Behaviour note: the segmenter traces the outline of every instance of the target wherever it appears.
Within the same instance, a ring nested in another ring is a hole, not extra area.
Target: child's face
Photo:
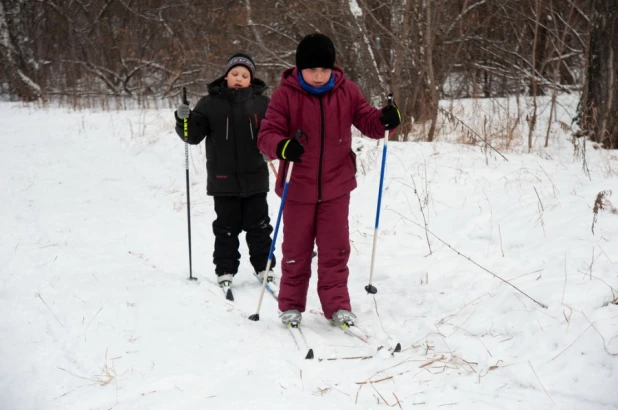
[[[230,88],[245,88],[249,86],[251,81],[251,77],[250,72],[246,67],[242,66],[234,66],[229,72],[225,78],[227,81],[227,86]]]
[[[324,85],[329,81],[332,71],[331,69],[323,68],[308,68],[301,71],[304,81],[308,84],[313,87],[320,87]]]

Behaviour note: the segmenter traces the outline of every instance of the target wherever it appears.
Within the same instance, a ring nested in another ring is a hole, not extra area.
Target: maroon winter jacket
[[[270,158],[277,158],[276,152],[278,143],[284,139],[293,137],[299,128],[308,136],[301,139],[305,151],[301,158],[302,163],[295,163],[293,169],[287,195],[288,199],[299,202],[312,203],[334,199],[351,192],[357,185],[355,177],[356,169],[356,155],[352,150],[352,124],[367,137],[378,139],[384,137],[384,126],[379,120],[381,111],[368,105],[355,82],[346,79],[342,70],[336,66],[332,71],[335,78],[334,88],[321,95],[314,95],[304,90],[298,82],[296,68],[287,69],[282,74],[280,86],[273,94],[258,136],[258,148]],[[282,195],[288,165],[289,161],[279,161],[279,176],[276,186],[276,194]]]

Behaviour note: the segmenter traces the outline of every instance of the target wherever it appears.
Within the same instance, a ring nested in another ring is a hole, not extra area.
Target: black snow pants
[[[239,236],[242,231],[246,231],[246,240],[249,250],[250,262],[256,273],[265,270],[272,241],[271,236],[273,229],[270,222],[266,192],[245,197],[219,196],[214,197],[215,210],[217,217],[213,224],[213,231],[215,238],[213,261],[216,267],[215,271],[218,276],[225,274],[236,274],[240,263],[239,242]],[[275,266],[275,259],[273,254],[271,269]]]

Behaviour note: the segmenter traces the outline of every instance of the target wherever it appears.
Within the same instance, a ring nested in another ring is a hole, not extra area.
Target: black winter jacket
[[[188,144],[198,144],[206,137],[207,194],[213,196],[246,196],[269,191],[269,177],[267,165],[257,146],[257,136],[270,99],[262,94],[268,88],[263,81],[255,78],[249,87],[238,89],[228,88],[222,76],[208,85],[209,94],[198,101],[188,120]],[[183,120],[176,117],[176,133],[183,139]]]

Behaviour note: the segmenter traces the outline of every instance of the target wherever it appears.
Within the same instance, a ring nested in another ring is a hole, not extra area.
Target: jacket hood
[[[215,95],[223,93],[223,89],[227,89],[227,85],[226,83],[225,76],[222,76],[208,84],[208,91],[209,95]],[[253,94],[261,95],[269,88],[263,80],[254,77],[250,85],[253,90]]]

